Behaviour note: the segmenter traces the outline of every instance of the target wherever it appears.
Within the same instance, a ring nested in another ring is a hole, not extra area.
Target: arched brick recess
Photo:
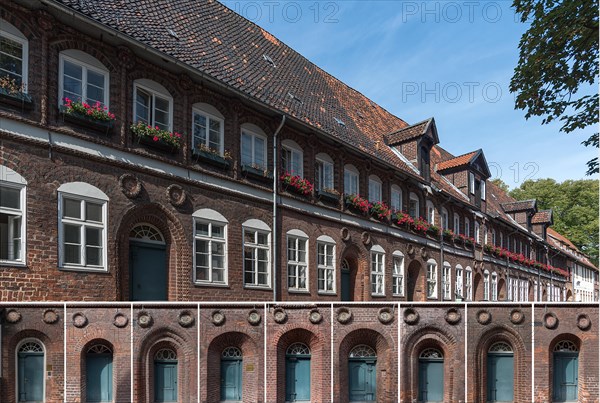
[[[484,287],[482,274],[479,271],[475,272],[474,270],[473,275],[473,300],[478,301],[482,301],[483,299],[484,290],[483,289]]]
[[[207,367],[205,383],[206,387],[206,395],[203,400],[209,403],[221,401],[220,394],[221,370],[220,371],[221,357],[223,350],[229,347],[238,347],[242,352],[242,398],[244,402],[258,402],[263,397],[258,395],[260,381],[258,367],[263,365],[263,359],[260,355],[256,345],[257,341],[252,339],[249,335],[241,332],[228,332],[215,337],[210,343],[207,351],[206,364]],[[247,372],[246,369],[251,365],[254,372]]]
[[[113,397],[119,396],[117,394],[118,386],[116,380],[117,374],[115,370],[115,354],[114,345],[109,341],[104,339],[94,338],[86,343],[82,347],[78,346],[74,351],[78,351],[80,352],[78,368],[69,368],[68,374],[69,378],[73,378],[77,377],[79,379],[80,387],[80,391],[79,402],[86,402],[87,389],[87,385],[86,381],[87,377],[86,366],[86,358],[88,349],[95,345],[103,345],[109,348],[112,353],[113,363],[113,380],[112,378],[113,386]]]
[[[443,352],[444,360],[444,402],[455,401],[454,378],[455,363],[463,361],[463,353],[456,347],[457,340],[453,335],[441,329],[434,326],[423,326],[414,330],[412,334],[407,337],[403,343],[403,348],[401,354],[402,366],[401,381],[403,386],[401,392],[400,401],[417,401],[418,397],[418,372],[419,356],[422,351],[428,348],[435,348]]]
[[[406,284],[406,301],[422,301],[426,300],[425,276],[423,264],[419,260],[415,259],[408,264],[406,272],[407,277]]]
[[[348,262],[350,269],[350,280],[351,300],[358,301],[370,300],[370,291],[369,287],[370,283],[369,278],[368,261],[368,257],[362,248],[351,242],[342,252],[340,263],[340,276],[339,280],[341,285],[341,263],[344,259]]]
[[[481,335],[478,342],[475,346],[475,350],[468,355],[474,358],[474,365],[471,366],[470,387],[477,402],[487,402],[487,354],[489,349],[494,343],[502,341],[510,344],[513,349],[514,357],[514,403],[521,402],[525,403],[531,401],[531,391],[529,385],[523,380],[529,375],[530,365],[529,355],[525,347],[523,339],[516,331],[505,325],[497,325],[489,329]]]
[[[594,375],[598,376],[597,372],[592,374],[593,369],[591,369],[585,364],[588,359],[588,351],[589,347],[586,343],[582,343],[582,340],[574,334],[570,333],[561,333],[553,338],[549,344],[546,352],[547,356],[547,372],[546,376],[548,388],[545,390],[548,395],[543,397],[549,401],[552,399],[553,394],[554,357],[553,353],[557,343],[561,341],[567,340],[572,342],[576,345],[579,352],[578,361],[578,379],[580,380],[591,379]],[[588,382],[584,382],[578,381],[578,401],[586,401],[589,394],[588,389],[589,387]],[[597,360],[597,357],[593,357],[593,360]],[[540,396],[535,397],[540,398]]]
[[[129,300],[129,235],[132,228],[139,223],[148,223],[159,229],[165,238],[167,257],[168,285],[168,299],[182,301],[190,299],[191,277],[189,258],[191,254],[189,245],[186,240],[186,235],[189,231],[185,230],[178,218],[163,205],[152,203],[135,206],[125,213],[118,227],[117,235],[112,245],[118,257],[116,268],[118,272],[116,276],[118,282],[117,287],[120,294],[116,297],[120,300]],[[180,269],[187,267],[185,271]]]
[[[337,375],[334,381],[334,400],[342,402],[349,402],[348,367],[348,359],[350,351],[358,345],[366,345],[374,349],[377,353],[376,374],[377,389],[376,395],[377,401],[382,403],[396,401],[396,389],[393,387],[396,376],[394,365],[394,343],[390,338],[372,329],[362,328],[358,328],[348,333],[340,343],[337,354]]]

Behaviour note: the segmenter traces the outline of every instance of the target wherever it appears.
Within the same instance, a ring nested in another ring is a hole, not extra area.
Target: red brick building
[[[410,125],[318,68],[265,31],[216,2],[138,2],[134,5],[102,1],[53,0],[4,3],[0,6],[0,235],[0,287],[3,312],[1,394],[11,401],[303,401],[500,401],[510,394],[513,401],[598,401],[598,270],[570,241],[551,229],[552,211],[538,211],[536,200],[516,201],[492,184],[482,149],[456,157],[441,147],[434,118]],[[504,383],[487,378],[488,371],[505,371]],[[443,376],[443,388],[426,389],[429,375],[433,384]],[[182,305],[151,304],[140,301],[171,301]]]

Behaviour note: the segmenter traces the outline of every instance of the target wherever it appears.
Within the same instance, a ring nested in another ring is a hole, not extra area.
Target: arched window
[[[483,277],[483,287],[484,285],[483,292],[483,300],[488,301],[490,298],[490,274],[488,270],[484,270]]]
[[[456,268],[456,272],[455,293],[455,298],[464,298],[463,291],[463,269],[461,265],[457,265]]]
[[[161,85],[151,80],[145,79],[139,79],[134,81],[134,109],[133,114],[135,123],[141,122],[153,127],[157,127],[162,130],[172,132],[173,101],[172,97],[168,90]]]
[[[409,196],[409,205],[408,212],[411,217],[415,219],[419,218],[420,214],[420,207],[419,198],[415,193],[411,192]]]
[[[0,262],[10,262],[11,264],[24,265],[25,263],[26,231],[26,188],[27,182],[23,177],[13,170],[0,164],[0,240]]]
[[[106,248],[107,240],[107,211],[108,197],[99,189],[89,184],[82,182],[72,182],[61,185],[58,189],[59,232],[58,236],[59,242],[59,266],[63,268],[107,271],[107,252]]]
[[[441,402],[445,399],[443,397],[444,375],[444,359],[443,354],[440,350],[433,348],[424,349],[419,356],[418,369],[418,377],[419,383],[418,398],[420,402]]]
[[[243,370],[242,366],[243,358],[242,351],[236,347],[228,347],[221,353],[221,377],[220,400],[223,401],[242,401],[242,380]]]
[[[377,175],[369,175],[369,195],[368,200],[374,203],[382,201],[382,182]]]
[[[437,280],[437,264],[435,260],[431,259],[427,261],[427,278],[426,276],[427,284],[427,298],[438,299]]]
[[[382,247],[378,245],[374,245],[371,249],[371,291],[372,295],[385,295],[385,251]]]
[[[165,244],[164,238],[161,232],[154,226],[146,223],[142,223],[135,226],[131,229],[130,233],[129,238],[133,240],[137,240],[149,243]]]
[[[454,228],[454,233],[458,235],[459,234],[461,233],[460,222],[460,215],[459,217],[458,213],[454,213],[454,225],[453,230]]]
[[[17,346],[17,372],[18,402],[41,402],[45,400],[45,350],[43,345],[40,341],[33,339],[25,339]]]
[[[393,295],[398,296],[404,296],[404,255],[399,251],[393,251],[393,285],[392,283],[393,290]]]
[[[336,277],[335,272],[336,268],[335,249],[335,240],[327,235],[320,235],[317,240],[317,260],[318,282],[318,292],[323,293],[335,293],[336,289]]]
[[[178,401],[178,364],[177,353],[172,349],[168,348],[164,348],[157,351],[154,356],[154,396],[155,402],[174,402]]]
[[[512,347],[507,342],[497,342],[489,348],[487,356],[487,402],[506,401],[513,401],[514,389],[514,356]]]
[[[357,168],[350,164],[344,165],[344,193],[348,195],[359,195],[359,172]]]
[[[480,235],[481,237],[480,230],[480,226],[479,222],[475,221],[474,226],[474,237],[475,241],[477,244],[481,243],[481,240]]]
[[[390,205],[392,212],[399,211],[403,210],[402,194],[402,190],[399,186],[395,185],[392,185],[391,190],[391,198]]]
[[[287,139],[282,141],[281,162],[281,167],[283,171],[289,173],[293,175],[297,175],[303,178],[303,152],[301,147],[297,143],[292,140]]]
[[[200,209],[193,213],[194,227],[194,279],[196,283],[213,284],[228,284],[227,256],[227,232],[228,222],[226,218],[215,210],[209,209]]]
[[[308,291],[308,273],[307,269],[308,265],[308,235],[302,231],[296,229],[287,232],[287,253],[288,289],[292,291]]]
[[[108,70],[99,60],[88,54],[79,50],[74,49],[70,49],[61,52],[59,56],[59,105],[62,105],[67,98],[73,101],[85,102],[93,106],[97,104],[103,107],[109,107],[109,74]]]
[[[113,354],[110,348],[102,344],[97,344],[92,346],[87,350],[85,359],[86,365],[86,396],[87,402],[113,402]]]
[[[449,227],[449,214],[446,208],[442,208],[441,213],[441,225],[442,229],[448,229]]]
[[[22,93],[27,93],[28,77],[28,40],[17,28],[5,20],[0,19],[0,49],[2,49],[2,61],[0,65],[0,77],[7,76]]]
[[[447,300],[451,299],[451,267],[450,263],[446,262],[444,262],[443,267],[442,279],[443,287],[443,297],[446,301]]]
[[[491,300],[493,301],[497,301],[498,299],[498,284],[497,273],[493,272],[491,276]]]
[[[375,350],[369,346],[365,345],[358,345],[353,348],[349,354],[348,359],[348,375],[349,397],[350,402],[355,402],[376,401],[377,388],[376,375],[376,370],[377,354]]]
[[[224,117],[214,106],[204,103],[197,103],[192,106],[192,146],[194,150],[209,151],[215,152],[222,156],[224,155]]]
[[[427,222],[430,224],[434,225],[435,223],[435,208],[432,201],[431,200],[427,200],[426,202],[427,212]]]
[[[334,184],[334,163],[332,158],[328,155],[324,153],[320,153],[316,155],[315,162],[315,189],[318,191],[323,191],[335,194],[334,192],[336,192]]]
[[[302,343],[294,343],[287,348],[286,353],[286,368],[285,377],[286,381],[285,394],[286,401],[290,402],[295,401],[310,401],[311,395],[311,353],[309,347]]]
[[[473,281],[472,274],[472,270],[468,265],[465,269],[465,293],[464,297],[465,297],[467,301],[471,301],[473,299],[472,290]]]
[[[464,231],[465,230],[464,234],[468,237],[470,236],[470,222],[468,218],[465,218],[465,227]]]
[[[496,233],[495,229],[491,229],[491,235],[492,241],[492,245],[496,245],[497,240],[496,237]]]
[[[270,227],[265,223],[256,219],[250,219],[242,224],[243,234],[244,266],[244,285],[247,287],[271,287],[271,267],[270,263],[271,247],[270,237],[271,237]]]
[[[267,170],[267,136],[259,127],[252,124],[247,123],[242,125],[241,132],[241,162],[242,166],[250,167],[261,170]]]

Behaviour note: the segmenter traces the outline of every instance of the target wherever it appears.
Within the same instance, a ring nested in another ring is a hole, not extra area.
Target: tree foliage
[[[531,21],[531,25],[521,38],[519,46],[520,52],[519,60],[510,84],[510,91],[517,94],[515,107],[526,111],[525,117],[543,116],[542,125],[557,120],[563,122],[560,130],[566,133],[596,125],[598,121],[599,100],[597,90],[591,87],[597,81],[599,72],[598,62],[599,46],[599,37],[598,0],[513,0],[513,6],[523,22]],[[598,157],[587,162],[587,175],[599,172]],[[592,134],[582,144],[598,148],[599,143],[598,132]]]
[[[528,180],[522,183],[520,187],[512,190],[509,194],[517,200],[537,199],[538,210],[552,209],[554,222],[553,228],[568,238],[584,253],[590,256],[594,264],[598,265],[599,241],[599,180],[569,180],[559,183],[552,179],[540,179],[538,180]]]
[[[498,187],[504,191],[504,192],[509,193],[509,187],[502,179],[498,178],[495,178],[490,181],[493,183]]]

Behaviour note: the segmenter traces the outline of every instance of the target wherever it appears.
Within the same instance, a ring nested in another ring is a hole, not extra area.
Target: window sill
[[[26,263],[20,261],[16,261],[5,260],[1,261],[0,262],[0,266],[4,266],[17,267],[25,268],[28,267]]]
[[[205,282],[195,281],[193,284],[198,287],[205,287],[224,288],[230,288],[228,283],[215,283]]]
[[[265,290],[272,290],[272,288],[271,286],[255,285],[250,285],[244,284],[244,288],[247,289]]]
[[[29,110],[33,109],[33,102],[32,98],[28,94],[20,92],[15,94],[11,94],[4,90],[0,88],[0,103],[6,104],[10,105],[14,107],[19,107],[25,110]]]
[[[82,272],[93,273],[106,274],[108,273],[108,269],[104,268],[94,268],[82,266],[59,266],[59,270],[62,271],[69,272]]]
[[[202,162],[220,169],[225,169],[223,170],[229,169],[230,165],[230,161],[222,156],[218,155],[199,149],[194,149],[192,152],[192,158],[196,160],[196,162]]]
[[[337,294],[337,292],[333,291],[318,291],[318,295],[332,296],[336,296]]]
[[[372,297],[380,298],[384,298],[385,296],[385,294],[371,294]]]
[[[288,289],[288,293],[293,294],[305,294],[310,295],[310,291],[308,290],[290,289]]]
[[[392,294],[393,297],[404,297],[404,294]]]

